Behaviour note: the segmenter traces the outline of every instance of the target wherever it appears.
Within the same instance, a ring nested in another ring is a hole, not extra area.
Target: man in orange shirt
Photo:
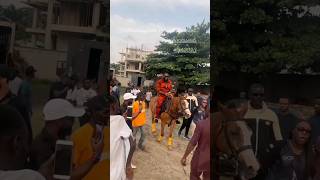
[[[137,96],[137,100],[133,103],[133,112],[132,110],[133,118],[132,122],[133,130],[133,136],[135,137],[138,131],[140,131],[141,135],[139,141],[138,146],[141,150],[145,150],[143,144],[145,136],[144,134],[143,127],[146,123],[146,109],[145,96],[144,94],[140,92]]]
[[[156,115],[155,117],[159,119],[160,118],[160,114],[161,110],[163,104],[167,98],[168,97],[170,97],[169,93],[172,89],[172,82],[173,81],[169,80],[169,76],[168,73],[165,73],[163,78],[157,81],[156,85],[156,89],[158,94],[157,104],[156,111]]]
[[[72,179],[91,180],[104,180],[110,178],[109,173],[110,162],[109,159],[109,126],[107,122],[108,117],[107,112],[107,98],[104,96],[96,96],[88,101],[86,104],[90,115],[90,121],[73,133],[72,138],[74,145],[74,154],[73,161],[74,167],[72,175]]]

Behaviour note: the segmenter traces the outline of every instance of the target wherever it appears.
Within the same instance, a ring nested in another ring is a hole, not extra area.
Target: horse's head
[[[231,108],[224,106],[220,104],[221,114],[221,125],[220,132],[218,135],[217,146],[219,150],[229,155],[236,156],[238,160],[244,171],[239,173],[242,173],[246,178],[250,178],[255,177],[260,167],[258,161],[255,156],[252,148],[251,141],[251,137],[252,133],[251,129],[247,126],[246,122],[242,120],[244,115],[247,111],[247,107],[246,103],[241,103]]]
[[[189,108],[189,104],[185,97],[184,96],[180,96],[178,100],[179,106],[178,104],[178,108],[179,112],[181,112],[185,118],[190,118],[191,116],[191,112]]]

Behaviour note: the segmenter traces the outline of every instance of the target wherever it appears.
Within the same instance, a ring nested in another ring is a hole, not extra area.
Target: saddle
[[[162,105],[160,112],[160,114],[164,112],[168,112],[170,109],[172,103],[172,99],[167,97],[163,104]]]

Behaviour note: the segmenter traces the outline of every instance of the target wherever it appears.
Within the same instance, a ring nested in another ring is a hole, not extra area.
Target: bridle
[[[238,159],[239,154],[244,151],[249,149],[253,149],[252,146],[253,145],[245,145],[241,146],[237,149],[232,146],[230,139],[230,137],[229,137],[227,132],[228,128],[227,124],[233,122],[240,121],[244,121],[242,120],[234,120],[230,121],[222,121],[221,131],[224,130],[224,132],[223,132],[225,136],[227,143],[227,144],[229,147],[231,151],[231,155],[237,157]],[[218,136],[220,135],[219,133]]]
[[[251,145],[245,145],[241,146],[238,148],[236,148],[233,146],[232,145],[230,137],[228,135],[228,128],[227,124],[230,123],[237,121],[244,121],[242,120],[228,120],[222,119],[221,124],[214,142],[215,146],[217,146],[217,141],[219,136],[223,133],[227,142],[227,145],[231,152],[231,154],[224,153],[222,152],[217,152],[215,153],[219,159],[215,160],[220,162],[221,158],[220,160],[221,157],[225,158],[226,161],[230,161],[233,166],[234,166],[235,170],[235,176],[239,175],[238,169],[239,167],[240,162],[239,157],[240,153],[247,150],[253,149]]]
[[[177,119],[178,118],[180,114],[184,114],[184,111],[188,109],[188,107],[184,108],[182,105],[182,101],[183,100],[179,99],[179,105],[178,110],[179,108],[178,114],[175,116],[169,113],[171,112],[167,111],[169,112],[165,112],[172,118],[168,125],[169,126],[171,125],[172,121]],[[174,97],[173,96],[171,100],[173,100]],[[168,108],[169,110],[171,109],[169,108]],[[181,98],[180,96],[179,98]]]

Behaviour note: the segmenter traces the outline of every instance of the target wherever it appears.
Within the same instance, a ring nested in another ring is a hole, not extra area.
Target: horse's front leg
[[[164,121],[161,121],[161,127],[160,134],[158,140],[158,142],[161,142],[164,136],[164,129],[165,125]]]
[[[153,135],[156,135],[156,127],[155,116],[152,112],[152,120],[151,131]]]
[[[172,149],[173,141],[173,134],[176,124],[176,120],[172,120],[172,122],[170,126],[169,133],[168,144],[168,148],[171,149]]]

